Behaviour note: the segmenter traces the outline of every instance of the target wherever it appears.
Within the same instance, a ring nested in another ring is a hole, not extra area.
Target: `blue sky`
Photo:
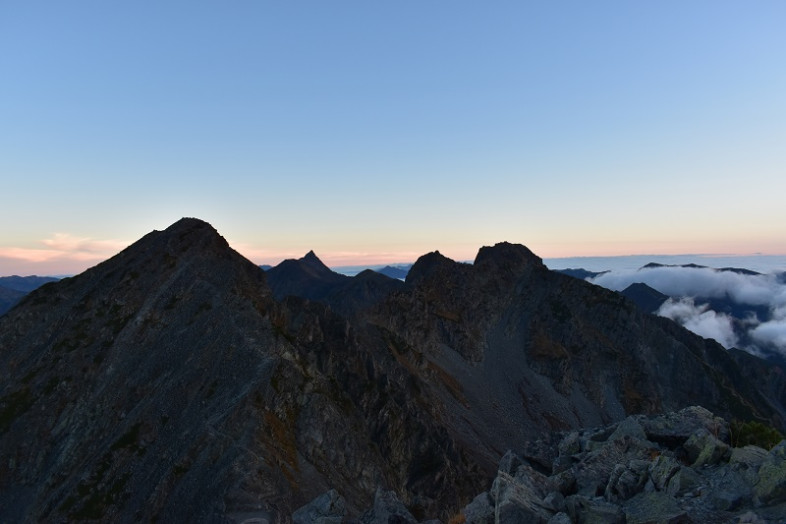
[[[182,216],[196,216],[212,223],[236,248],[257,263],[273,263],[313,250],[330,265],[406,261],[436,249],[456,259],[471,259],[479,247],[505,240],[524,244],[543,257],[662,253],[786,254],[786,3],[780,1],[544,2],[75,2],[0,1],[0,223],[0,273],[70,273],[92,265],[153,229],[162,229]]]

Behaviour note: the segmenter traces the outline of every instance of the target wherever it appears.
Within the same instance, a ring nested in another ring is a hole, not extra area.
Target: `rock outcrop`
[[[692,407],[678,412],[656,417],[632,416],[618,424],[601,428],[565,433],[556,448],[552,448],[553,464],[546,472],[539,471],[543,462],[526,458],[526,444],[521,453],[508,452],[502,460],[489,490],[478,495],[461,513],[466,524],[517,523],[570,523],[593,522],[640,524],[653,522],[780,523],[786,516],[786,440],[769,451],[753,446],[732,449],[729,444],[729,428],[725,421],[698,407]]]

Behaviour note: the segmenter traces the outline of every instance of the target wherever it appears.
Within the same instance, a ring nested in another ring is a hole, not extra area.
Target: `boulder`
[[[649,465],[649,471],[650,479],[655,489],[659,491],[665,490],[669,482],[673,476],[681,467],[678,461],[669,455],[660,455]]]
[[[566,506],[567,512],[573,522],[580,524],[621,524],[625,523],[625,516],[621,508],[615,504],[610,503],[598,498],[591,498],[580,495],[573,495],[566,498]]]
[[[364,524],[415,524],[418,522],[401,502],[393,491],[388,491],[378,488],[375,494],[374,506],[373,509],[364,513],[360,520]]]
[[[728,441],[729,437],[728,423],[721,418],[714,415],[703,407],[693,406],[681,410],[650,418],[641,417],[640,421],[649,440],[673,448],[682,444],[697,430],[702,428],[715,435],[722,441]]]
[[[494,502],[491,498],[488,492],[483,492],[470,502],[463,510],[466,524],[494,524]]]
[[[665,492],[640,493],[625,503],[624,510],[627,524],[643,524],[647,523],[674,524],[685,521],[687,517],[686,511],[681,508],[672,496]]]
[[[293,513],[292,520],[294,524],[339,524],[343,521],[346,511],[346,506],[344,498],[340,496],[334,488],[319,496]]]
[[[710,433],[704,428],[698,428],[687,440],[683,446],[689,459],[694,467],[717,464],[722,459],[727,457],[730,452],[729,446]]]

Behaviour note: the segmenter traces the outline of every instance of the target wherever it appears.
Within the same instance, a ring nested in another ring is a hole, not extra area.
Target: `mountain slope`
[[[387,340],[358,332],[324,306],[295,298],[274,302],[263,271],[233,251],[208,224],[186,218],[162,232],[151,233],[110,260],[86,272],[34,292],[0,322],[0,521],[108,520],[122,522],[161,520],[219,521],[233,512],[256,511],[268,515],[285,515],[330,486],[341,484],[359,507],[370,505],[376,486],[387,485],[406,495],[408,504],[430,509],[455,506],[480,486],[484,477],[474,462],[463,454],[433,415],[440,404],[418,394],[416,381],[387,349]]]
[[[377,488],[393,489],[416,517],[437,515],[445,520],[488,485],[504,452],[553,429],[575,428],[622,420],[627,414],[663,412],[699,403],[719,414],[764,420],[783,428],[783,372],[759,360],[733,359],[721,346],[693,335],[670,321],[644,314],[620,295],[544,268],[541,260],[524,247],[505,243],[480,250],[474,264],[460,264],[433,252],[418,259],[403,284],[372,273],[335,279],[313,254],[268,274],[233,251],[211,226],[196,219],[183,219],[165,230],[151,233],[109,260],[82,274],[35,290],[0,321],[0,521],[227,521],[240,514],[284,522],[296,508],[331,488],[340,489],[352,516],[371,505]]]

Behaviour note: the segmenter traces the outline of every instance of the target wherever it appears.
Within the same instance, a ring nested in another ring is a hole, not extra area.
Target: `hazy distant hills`
[[[29,276],[23,276],[14,276],[0,277],[0,315],[4,314],[28,293],[44,284],[58,280],[57,278],[51,277]]]
[[[420,257],[402,281],[368,270],[350,278],[330,271],[312,251],[301,259],[285,261],[266,272],[233,251],[209,223],[185,218],[163,231],[154,231],[109,260],[81,274],[34,290],[0,320],[0,521],[227,522],[240,515],[286,522],[297,508],[332,488],[340,492],[353,519],[375,504],[377,489],[392,490],[415,517],[448,519],[491,484],[503,454],[549,432],[616,423],[631,414],[661,413],[697,404],[727,418],[755,419],[785,429],[786,393],[783,369],[746,353],[730,351],[667,320],[645,313],[620,294],[549,270],[524,246],[505,243],[482,248],[472,264],[458,263],[435,252]]]

